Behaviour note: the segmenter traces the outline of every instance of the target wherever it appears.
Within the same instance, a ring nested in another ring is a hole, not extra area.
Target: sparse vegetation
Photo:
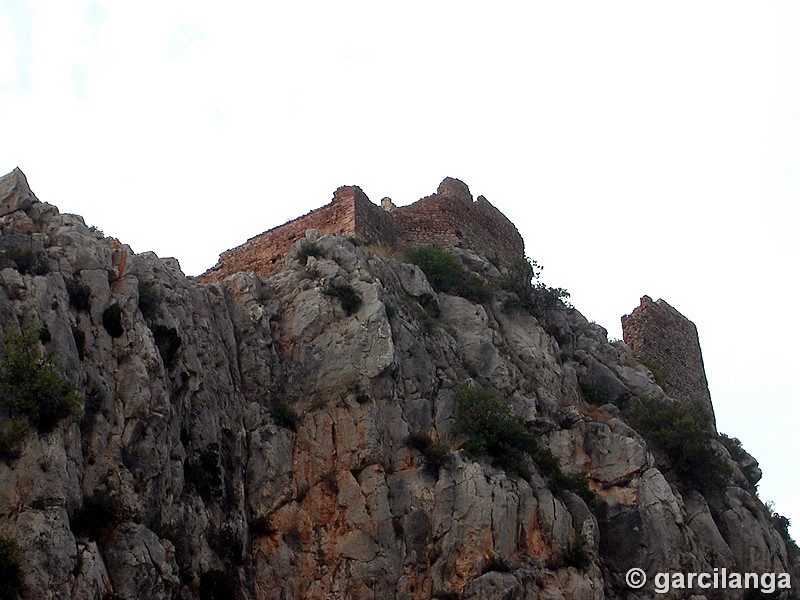
[[[461,296],[475,302],[483,303],[490,299],[491,293],[487,285],[480,277],[473,273],[469,273],[454,255],[438,247],[423,245],[408,250],[407,255],[408,260],[422,269],[432,286],[438,291]]]
[[[581,534],[577,534],[574,541],[568,547],[564,558],[566,567],[573,567],[579,570],[584,570],[592,564],[591,556],[586,538]]]
[[[779,514],[773,508],[772,503],[767,503],[767,509],[769,513],[770,521],[773,528],[779,533],[785,544],[787,553],[790,563],[795,563],[800,557],[800,548],[789,532],[789,527],[792,525],[790,519]]]
[[[362,303],[362,298],[354,288],[349,284],[331,283],[325,290],[325,294],[338,299],[342,307],[348,315],[353,315],[360,307]]]
[[[15,267],[21,274],[42,275],[49,273],[49,269],[46,255],[43,250],[30,248],[16,247],[11,247],[6,250],[6,256],[14,263]]]
[[[747,464],[747,460],[749,456],[742,446],[742,442],[738,438],[730,437],[723,433],[721,433],[718,438],[728,451],[734,461],[737,462],[750,487],[749,490],[756,495],[758,488],[758,484],[761,474],[756,463]]]
[[[296,411],[285,401],[277,401],[270,407],[269,411],[275,422],[279,426],[295,431],[300,419]]]
[[[114,303],[105,309],[102,318],[102,323],[107,332],[113,337],[116,338],[120,337],[124,332],[121,319],[122,315],[122,309],[118,303]]]
[[[435,328],[437,322],[436,319],[426,308],[420,306],[414,308],[412,312],[413,316],[416,317],[421,329],[426,333],[431,333]]]
[[[0,421],[0,458],[14,459],[19,457],[19,446],[28,430],[28,423],[25,419],[17,418],[13,418],[4,421]]]
[[[596,406],[600,406],[608,402],[608,392],[602,387],[586,380],[579,380],[579,385],[583,399],[587,402]]]
[[[512,414],[509,405],[482,388],[466,385],[461,387],[455,392],[456,412],[456,431],[468,435],[469,439],[462,447],[469,455],[485,454],[492,458],[493,463],[507,471],[528,479],[531,475],[525,463],[526,455],[530,457],[544,476],[548,478],[551,490],[555,493],[570,491],[581,497],[596,514],[602,515],[605,507],[589,488],[587,478],[582,474],[565,474],[551,452],[539,445],[533,435],[528,432],[522,420]]]
[[[636,360],[650,371],[653,375],[656,384],[666,393],[668,393],[668,385],[666,379],[666,373],[663,367],[662,367],[654,361],[640,356],[636,356]]]
[[[0,600],[15,600],[18,598],[21,581],[20,561],[18,544],[16,539],[4,535],[0,535]]]
[[[434,442],[428,434],[423,432],[413,432],[406,440],[407,445],[416,449],[424,456],[426,468],[433,474],[438,474],[440,468],[446,460],[449,453],[447,449],[443,444]]]
[[[683,481],[693,486],[700,492],[709,492],[724,487],[732,474],[730,467],[714,450],[711,444],[712,435],[711,416],[701,404],[696,402],[676,402],[664,399],[654,399],[646,400],[635,398],[625,416],[629,424],[644,437],[649,444],[668,460],[677,476]]]
[[[302,265],[306,265],[309,257],[319,257],[324,256],[322,249],[318,247],[318,245],[310,242],[304,241],[300,247],[297,254],[297,258]]]
[[[571,307],[568,301],[570,294],[566,289],[550,287],[546,285],[539,280],[543,268],[536,261],[526,257],[511,263],[503,279],[503,284],[506,290],[511,293],[511,297],[507,299],[504,305],[505,310],[523,309],[538,319],[543,318],[550,311]]]
[[[82,402],[80,395],[58,371],[55,359],[51,356],[42,354],[39,348],[39,329],[31,324],[20,329],[8,331],[5,337],[5,352],[0,367],[0,406],[5,406],[11,416],[23,415],[42,433],[51,431],[60,420],[71,415]]]
[[[457,389],[454,397],[456,405],[456,431],[470,437],[461,447],[472,456],[483,454],[488,455],[497,466],[526,478],[530,478],[530,473],[525,463],[525,453],[530,454],[536,445],[533,437],[528,432],[523,422],[513,414],[508,404],[492,395],[487,390],[469,385],[464,385]]]

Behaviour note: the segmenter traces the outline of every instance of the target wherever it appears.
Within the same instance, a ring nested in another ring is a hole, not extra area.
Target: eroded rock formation
[[[418,266],[379,256],[339,235],[310,231],[297,238],[272,276],[235,272],[217,283],[203,284],[183,275],[176,260],[138,253],[35,198],[19,170],[0,180],[0,320],[4,333],[28,321],[48,330],[41,348],[57,358],[64,375],[86,399],[81,411],[46,434],[28,430],[15,455],[0,461],[0,534],[19,543],[22,598],[339,598],[343,599],[482,598],[559,599],[648,598],[652,591],[635,594],[623,583],[626,570],[635,565],[649,571],[711,571],[714,567],[761,572],[793,571],[783,539],[770,523],[768,512],[747,487],[738,462],[719,449],[734,470],[727,488],[706,496],[665,476],[644,440],[627,425],[618,405],[629,397],[667,397],[625,342],[609,343],[605,330],[565,307],[542,317],[502,308],[507,294],[499,288],[484,305],[434,290]],[[454,427],[454,392],[468,380],[507,402],[566,473],[585,478],[597,503],[558,485],[531,459],[526,478],[458,449],[464,438]],[[488,281],[503,280],[497,266],[473,249],[456,250],[469,268]],[[443,446],[444,454],[436,464],[408,440],[415,433]],[[582,400],[581,380],[602,388],[610,403],[595,407]],[[43,268],[31,272],[14,261],[20,249],[34,253]],[[351,288],[362,301],[351,311],[330,290]],[[119,304],[121,332],[108,324],[107,308]],[[315,254],[301,253],[304,244],[314,244]]]

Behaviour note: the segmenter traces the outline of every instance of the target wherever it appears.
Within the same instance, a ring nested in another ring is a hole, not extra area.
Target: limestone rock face
[[[665,393],[625,343],[608,343],[605,331],[570,308],[538,319],[524,312],[503,310],[503,291],[484,304],[436,292],[418,267],[390,258],[383,258],[341,236],[309,231],[287,252],[283,268],[268,278],[240,272],[205,285],[183,275],[177,261],[140,253],[37,200],[17,170],[0,181],[0,324],[4,333],[28,321],[46,329],[40,348],[57,358],[60,370],[85,398],[82,409],[46,434],[29,427],[15,453],[0,460],[0,534],[18,540],[22,598],[255,598],[429,599],[435,597],[541,599],[649,598],[647,588],[637,596],[624,586],[624,573],[634,565],[649,571],[788,571],[796,568],[760,500],[735,482],[748,482],[735,459],[731,486],[705,497],[660,470],[649,446],[625,421],[624,404],[632,396],[661,398]],[[455,391],[468,380],[505,400],[568,475],[585,478],[593,498],[555,484],[553,475],[529,459],[525,478],[459,449],[465,438],[455,425]],[[461,256],[470,269],[495,279],[500,274],[490,261],[466,252]],[[581,381],[604,389],[609,403],[593,407],[582,400]],[[438,444],[439,456],[408,442],[412,434]],[[20,265],[18,248],[28,250],[36,268]],[[109,324],[109,307],[119,306],[119,331]]]

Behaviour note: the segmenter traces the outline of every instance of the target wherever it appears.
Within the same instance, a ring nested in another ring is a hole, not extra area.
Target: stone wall
[[[643,296],[638,307],[630,314],[622,317],[623,339],[637,355],[654,364],[662,370],[669,396],[684,401],[700,401],[709,409],[713,419],[713,410],[696,325],[662,299],[653,302],[649,296]]]
[[[251,238],[247,242],[220,255],[219,263],[200,276],[200,280],[207,283],[217,282],[236,272],[253,272],[263,276],[272,275],[283,266],[283,257],[294,242],[303,237],[307,230],[316,229],[323,233],[336,233],[344,235],[355,235],[356,213],[355,209],[356,197],[360,196],[369,201],[359,188],[352,186],[344,186],[337,189],[331,202],[325,206],[310,212],[303,216]]]
[[[323,233],[334,233],[358,238],[362,243],[383,245],[398,249],[424,244],[467,248],[485,257],[500,267],[524,256],[524,243],[515,226],[497,209],[482,196],[474,201],[466,184],[456,179],[446,178],[437,189],[437,193],[404,207],[395,207],[388,198],[381,202],[391,210],[385,210],[372,203],[360,188],[351,185],[339,188],[330,204],[252,238],[242,245],[222,254],[217,265],[200,276],[200,280],[208,283],[219,281],[236,272],[254,272],[264,277],[278,272],[283,263],[283,257],[294,242],[302,237],[307,229],[316,229]]]
[[[372,203],[369,199],[359,188],[354,188],[359,191],[354,200],[355,230],[355,237],[364,243],[381,244],[394,247],[400,237],[395,219],[390,213]]]
[[[524,257],[524,243],[516,227],[482,195],[474,202],[467,186],[463,182],[447,177],[439,187],[436,194],[422,199],[408,206],[398,208],[392,213],[396,218],[404,247],[425,244],[438,244],[444,246],[468,248],[490,260],[498,266],[505,266],[514,261]]]

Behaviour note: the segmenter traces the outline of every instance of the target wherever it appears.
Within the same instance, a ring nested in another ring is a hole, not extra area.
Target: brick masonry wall
[[[623,338],[636,354],[654,363],[663,369],[669,396],[684,401],[700,401],[709,409],[713,419],[714,415],[696,325],[662,299],[653,302],[648,295],[641,298],[640,305],[630,314],[622,317]]]
[[[368,198],[359,188],[354,200],[355,222],[355,237],[364,242],[386,245],[390,247],[395,247],[400,237],[396,222],[392,215],[373,203]]]
[[[218,281],[236,272],[254,272],[263,276],[268,276],[278,271],[283,264],[283,258],[290,247],[310,229],[356,237],[363,242],[381,244],[398,249],[423,244],[468,248],[492,261],[498,266],[503,266],[524,256],[524,243],[515,226],[498,210],[482,196],[473,201],[467,186],[458,180],[447,178],[442,182],[436,194],[422,199],[411,205],[386,211],[371,202],[361,189],[355,186],[345,186],[337,190],[331,203],[290,222],[255,236],[239,247],[227,251],[221,255],[218,264],[198,278],[207,283]]]
[[[307,230],[316,229],[323,233],[336,233],[344,235],[354,235],[356,223],[355,200],[358,193],[367,198],[359,188],[348,186],[337,189],[332,202],[299,218],[255,236],[240,246],[227,251],[222,254],[218,263],[199,277],[202,282],[209,283],[219,281],[236,272],[253,272],[263,276],[272,275],[283,266],[283,257],[294,242],[303,237]]]
[[[524,243],[516,227],[497,209],[481,195],[476,201],[460,201],[456,198],[435,194],[408,206],[398,208],[394,213],[400,233],[402,246],[412,246],[426,244],[468,248],[492,261],[498,266],[505,266],[514,261],[524,257]]]

